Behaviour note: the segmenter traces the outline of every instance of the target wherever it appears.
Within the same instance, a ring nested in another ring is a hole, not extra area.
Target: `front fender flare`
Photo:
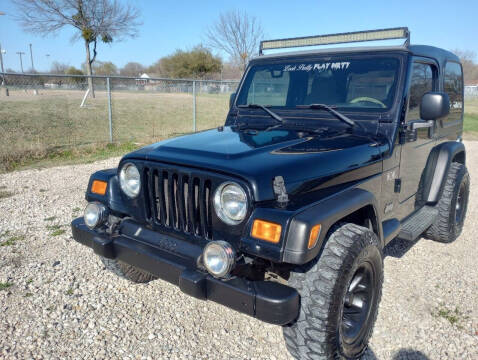
[[[373,207],[376,222],[379,234],[379,237],[382,241],[382,234],[381,223],[377,217],[377,201],[375,197],[371,192],[357,188],[353,188],[344,191],[318,203],[308,207],[295,215],[291,221],[286,238],[286,242],[283,254],[283,261],[288,263],[297,264],[303,264],[315,258],[319,252],[330,228],[341,219],[369,205]],[[317,224],[321,224],[321,229],[318,241],[314,248],[310,249],[307,248],[309,235],[311,228]]]

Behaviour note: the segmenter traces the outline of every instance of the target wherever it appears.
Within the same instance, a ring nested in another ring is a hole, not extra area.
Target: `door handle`
[[[422,128],[432,128],[434,125],[434,120],[427,120],[429,121],[422,120],[418,120],[410,123],[410,126],[411,130],[414,130]]]

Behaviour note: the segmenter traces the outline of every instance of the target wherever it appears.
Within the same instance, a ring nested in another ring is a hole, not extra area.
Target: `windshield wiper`
[[[281,117],[277,114],[273,112],[265,106],[264,105],[256,104],[248,104],[246,105],[238,105],[239,108],[259,108],[263,110],[269,114],[272,117],[279,122],[282,123],[284,122],[283,118]]]
[[[351,126],[356,126],[357,124],[355,121],[335,110],[334,109],[335,106],[331,106],[324,104],[310,104],[308,105],[297,105],[296,108],[317,109],[326,110],[337,118],[345,123],[346,123]]]

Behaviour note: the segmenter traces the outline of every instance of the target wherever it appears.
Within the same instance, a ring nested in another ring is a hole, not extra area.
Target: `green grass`
[[[14,284],[10,282],[0,282],[0,291],[5,290],[12,286]]]
[[[83,151],[71,150],[86,146],[95,149],[86,160],[94,161],[100,158],[122,155],[114,144],[112,149],[104,145],[109,142],[109,130],[106,91],[96,91],[96,99],[87,99],[87,107],[79,108],[84,91],[62,90],[48,90],[42,89],[37,96],[17,90],[12,90],[9,97],[0,96],[0,130],[4,137],[0,145],[0,170],[9,171],[38,163],[42,166],[75,162],[83,157]],[[192,95],[185,93],[164,93],[115,91],[112,96],[113,142],[121,144],[146,144],[192,131]],[[228,94],[199,94],[196,100],[197,130],[212,128],[223,123],[228,110]],[[92,144],[103,145],[98,148]]]
[[[67,232],[65,231],[67,230],[61,229],[57,229],[59,230],[56,230],[49,234],[52,236],[59,236]]]
[[[109,144],[108,106],[106,92],[98,88],[95,99],[88,99],[86,108],[79,108],[84,92],[77,90],[55,90],[41,89],[39,95],[35,96],[22,90],[11,89],[9,97],[0,96],[0,131],[3,136],[0,146],[0,172],[11,171],[22,169],[86,163],[123,155],[144,145],[193,131],[192,117],[193,107],[192,95],[187,93],[159,93],[144,91],[112,91],[113,144]],[[213,128],[224,123],[228,109],[229,94],[199,94],[196,99],[197,130]],[[465,135],[478,136],[478,99],[465,100]],[[10,192],[2,189],[0,196],[10,196]]]
[[[25,239],[25,236],[23,235],[17,235],[9,237],[6,241],[0,242],[0,247],[9,246],[14,245],[17,241],[21,241]]]

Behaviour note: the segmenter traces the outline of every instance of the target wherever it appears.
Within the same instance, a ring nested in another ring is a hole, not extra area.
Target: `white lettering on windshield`
[[[329,69],[334,71],[341,70],[346,70],[350,66],[350,62],[327,62],[325,63],[306,64],[292,65],[285,65],[283,71],[289,72],[294,71],[317,71],[321,72]]]

